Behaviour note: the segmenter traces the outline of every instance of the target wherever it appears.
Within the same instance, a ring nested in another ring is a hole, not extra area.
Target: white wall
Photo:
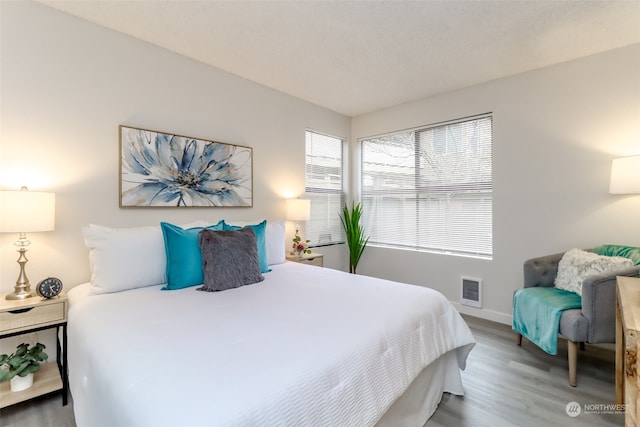
[[[606,242],[640,245],[639,196],[612,196],[607,193],[610,162],[613,157],[640,154],[640,45],[632,46],[351,119],[35,3],[0,1],[0,103],[0,189],[24,185],[57,193],[56,231],[31,235],[28,270],[32,283],[50,274],[62,278],[67,288],[89,279],[87,254],[79,227],[89,223],[117,226],[152,224],[165,220],[180,222],[204,218],[273,219],[284,217],[283,196],[301,194],[304,184],[304,133],[305,127],[354,140],[362,137],[490,111],[494,118],[494,257],[492,261],[369,247],[361,260],[358,272],[437,288],[453,301],[459,301],[459,276],[463,274],[484,278],[484,310],[465,309],[478,316],[509,322],[512,291],[522,285],[521,263],[527,258],[575,247],[587,247]],[[254,208],[241,209],[118,209],[118,126],[124,124],[254,147]],[[18,270],[13,235],[0,234],[0,292],[11,292]],[[321,249],[328,265],[345,269],[344,246]],[[351,157],[357,163],[353,142]]]
[[[1,75],[0,188],[9,189],[27,185],[33,190],[54,191],[57,198],[55,231],[28,235],[32,241],[27,272],[32,284],[49,275],[61,278],[67,289],[89,279],[88,260],[81,233],[81,226],[92,223],[114,226],[157,224],[161,220],[183,222],[199,219],[233,218],[243,220],[284,218],[284,196],[295,197],[304,191],[304,130],[308,128],[347,138],[350,132],[349,118],[153,46],[40,5],[28,2],[1,2]],[[254,147],[254,204],[252,208],[143,209],[118,209],[118,128],[122,124]],[[17,254],[13,245],[18,235],[0,233],[0,292],[11,292],[18,274]],[[328,262],[340,263],[339,249],[328,250]]]
[[[522,286],[522,262],[531,257],[559,252],[575,247],[592,247],[606,242],[640,246],[640,196],[614,196],[608,194],[610,166],[612,158],[640,153],[640,44],[600,54],[354,118],[352,122],[352,142],[367,136],[493,111],[494,135],[494,223],[493,232],[494,256],[492,261],[399,250],[369,247],[362,258],[358,272],[433,287],[455,302],[459,301],[461,274],[484,278],[484,309],[463,308],[466,313],[510,323],[512,292]],[[350,148],[356,154],[357,141]]]

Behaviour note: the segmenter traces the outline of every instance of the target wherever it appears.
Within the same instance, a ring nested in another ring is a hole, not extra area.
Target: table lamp
[[[632,156],[614,159],[612,163],[609,194],[640,194],[640,155],[636,156]]]
[[[287,219],[289,220],[296,221],[295,230],[295,236],[298,236],[300,226],[298,221],[308,221],[310,218],[310,200],[306,199],[287,199]]]
[[[31,291],[29,280],[25,271],[25,266],[27,262],[26,253],[31,242],[26,237],[26,232],[38,232],[54,230],[55,216],[55,193],[27,191],[26,186],[19,191],[0,191],[0,232],[6,232],[19,233],[19,239],[13,244],[18,247],[19,257],[17,261],[20,266],[20,272],[13,293],[6,295],[7,300],[22,300],[36,295]]]

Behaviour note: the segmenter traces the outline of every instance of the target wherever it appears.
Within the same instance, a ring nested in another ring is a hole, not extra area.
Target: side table
[[[67,343],[67,318],[68,302],[66,294],[62,293],[58,297],[51,299],[43,299],[37,296],[21,300],[5,300],[5,294],[0,294],[0,339],[50,329],[56,329],[56,349],[57,363],[43,363],[34,375],[34,383],[30,388],[19,392],[11,392],[9,381],[0,383],[0,408],[2,408],[46,394],[56,391],[61,389],[63,406],[67,404],[68,398]]]
[[[640,291],[640,278],[620,276],[617,279],[616,324],[615,367],[615,379],[616,405],[623,405],[625,414],[625,427],[638,426],[640,419],[640,381],[637,370],[637,365],[640,348]]]
[[[318,253],[313,253],[309,254],[306,254],[300,257],[295,255],[286,254],[286,260],[300,263],[322,267],[323,267],[323,255]]]

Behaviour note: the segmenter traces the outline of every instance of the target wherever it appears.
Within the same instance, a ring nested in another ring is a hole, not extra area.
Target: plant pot
[[[10,380],[10,387],[12,392],[17,392],[25,390],[31,387],[33,383],[33,372],[24,377],[21,377],[17,375]]]

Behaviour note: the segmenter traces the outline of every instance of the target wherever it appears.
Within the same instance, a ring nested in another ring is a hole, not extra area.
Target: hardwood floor
[[[461,427],[481,427],[516,426],[520,427],[555,426],[589,426],[600,427],[624,425],[624,413],[602,414],[603,410],[594,405],[613,404],[615,400],[614,357],[613,345],[608,348],[588,345],[578,355],[577,387],[571,387],[568,383],[567,340],[560,340],[558,356],[549,355],[524,338],[522,348],[516,345],[515,334],[509,326],[471,317],[464,316],[478,342],[468,358],[466,371],[461,372],[466,396],[462,397],[445,394],[436,412],[427,423],[426,427],[452,426]],[[580,404],[581,413],[574,417],[567,416],[567,406],[571,401]]]
[[[445,394],[437,411],[424,427],[484,427],[592,426],[603,427],[624,425],[624,415],[620,413],[602,414],[595,405],[611,404],[614,400],[614,349],[587,345],[585,350],[580,352],[578,366],[578,384],[576,388],[570,387],[568,383],[567,351],[566,342],[560,341],[558,356],[550,356],[524,339],[522,347],[515,345],[515,336],[509,326],[471,317],[465,317],[477,341],[476,347],[470,352],[466,370],[462,373],[465,392],[464,397]],[[37,399],[0,410],[0,427],[75,427],[71,400],[64,408],[58,394]],[[580,404],[581,413],[575,417],[567,416],[566,407],[571,401]]]

